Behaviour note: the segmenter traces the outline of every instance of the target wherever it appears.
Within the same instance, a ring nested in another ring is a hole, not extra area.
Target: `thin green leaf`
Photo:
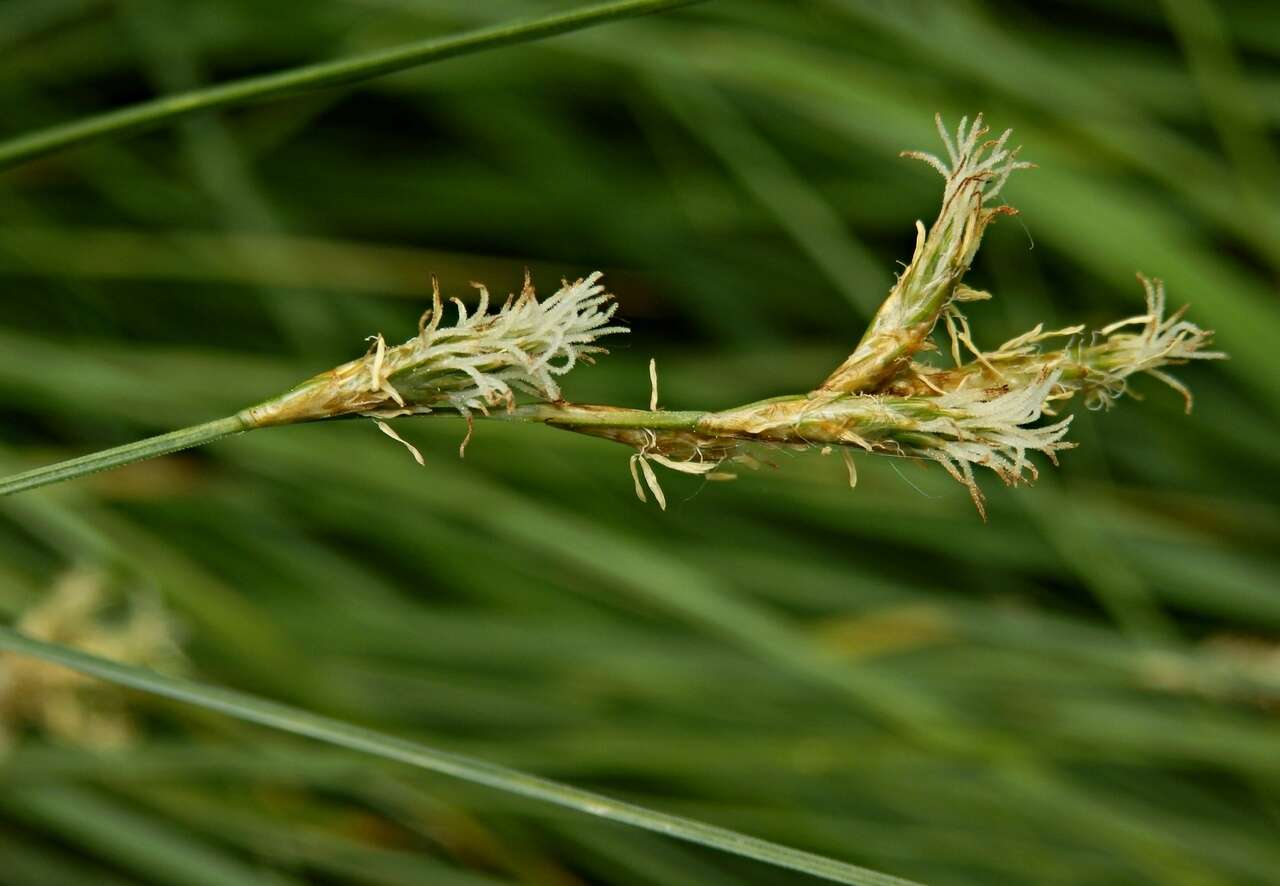
[[[234,717],[419,767],[710,847],[835,882],[865,886],[904,886],[908,881],[707,824],[653,810],[479,760],[444,751],[234,691],[169,677],[101,659],[75,650],[22,636],[9,628],[0,628],[0,650],[37,657],[111,682],[225,713]]]
[[[328,87],[353,83],[448,58],[565,33],[612,20],[648,14],[697,3],[705,0],[621,0],[470,31],[450,37],[428,39],[333,61],[314,64],[168,96],[32,133],[0,144],[0,168],[11,166],[79,143],[143,130],[192,114]]]

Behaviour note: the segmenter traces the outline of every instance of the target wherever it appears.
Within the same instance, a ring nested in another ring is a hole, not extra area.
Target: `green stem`
[[[51,465],[26,471],[0,480],[0,497],[148,459],[208,443],[250,429],[240,416],[230,416]]]
[[[706,0],[617,0],[531,19],[523,19],[450,36],[418,41],[337,60],[307,65],[168,96],[35,132],[0,144],[0,170],[70,146],[100,138],[145,130],[184,116],[321,88],[349,84],[443,59],[573,31],[622,18],[635,17],[699,3]]]
[[[215,711],[244,720],[527,797],[828,880],[859,886],[912,886],[908,881],[708,824],[654,810],[484,761],[431,747],[235,691],[165,676],[154,672],[105,660],[62,646],[30,638],[0,626],[0,650],[31,656],[118,684]]]
[[[268,425],[256,425],[249,417],[249,409],[236,415],[189,427],[121,446],[17,474],[0,480],[1,497],[206,444],[231,435]],[[645,411],[583,405],[541,403],[521,406],[511,412],[497,411],[488,416],[476,415],[475,419],[549,424],[565,428],[580,427],[667,430],[694,430],[698,420],[708,413],[700,411]],[[457,413],[450,411],[429,412],[428,417],[458,417]]]
[[[698,420],[709,413],[702,411],[661,411],[631,410],[583,405],[541,403],[518,407],[510,413],[494,412],[489,419],[543,423],[567,428],[580,427],[667,430],[695,430]]]

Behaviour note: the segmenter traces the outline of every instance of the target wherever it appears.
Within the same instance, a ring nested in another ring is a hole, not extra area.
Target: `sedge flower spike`
[[[991,139],[980,115],[951,132],[936,118],[944,153],[905,152],[935,169],[944,179],[941,208],[929,228],[917,221],[913,254],[852,353],[815,389],[716,411],[666,411],[659,407],[656,361],[649,361],[649,409],[568,403],[560,382],[573,368],[604,352],[600,338],[628,331],[613,321],[616,305],[595,274],[569,283],[539,302],[527,275],[522,290],[493,312],[484,285],[473,310],[454,298],[455,320],[449,324],[438,287],[413,339],[391,347],[377,334],[364,356],[313,377],[288,392],[222,420],[0,480],[0,494],[7,494],[260,427],[349,416],[367,416],[422,464],[423,454],[388,424],[395,417],[451,414],[466,419],[463,452],[479,419],[531,422],[611,440],[633,449],[629,465],[635,496],[666,509],[669,502],[655,467],[712,480],[733,479],[732,467],[759,468],[761,448],[840,450],[851,487],[857,480],[854,453],[910,458],[938,464],[968,490],[981,516],[987,516],[975,469],[987,468],[1009,486],[1036,479],[1035,452],[1055,464],[1057,453],[1074,445],[1066,440],[1072,417],[1057,414],[1078,392],[1088,408],[1109,408],[1127,392],[1133,375],[1148,374],[1180,392],[1191,409],[1190,391],[1167,368],[1196,360],[1222,359],[1226,354],[1209,349],[1213,335],[1184,317],[1185,308],[1168,313],[1163,283],[1142,277],[1147,311],[1087,333],[1082,324],[1045,331],[1043,323],[987,352],[979,347],[962,306],[992,297],[964,282],[987,228],[997,217],[1017,212],[1001,200],[1012,173],[1032,167],[1009,145],[1010,131]],[[919,360],[940,322],[951,341],[949,367]]]
[[[1051,401],[1066,400],[1081,392],[1088,409],[1108,409],[1127,392],[1130,378],[1143,373],[1177,390],[1184,398],[1188,414],[1193,403],[1189,389],[1166,369],[1197,360],[1226,359],[1224,352],[1206,349],[1211,342],[1212,333],[1183,318],[1186,307],[1167,313],[1164,282],[1138,275],[1146,294],[1146,313],[1120,320],[1087,334],[1085,325],[1044,332],[1042,324],[990,351],[975,353],[975,359],[952,369],[940,370],[917,363],[887,386],[887,391],[899,395],[929,395],[965,387],[1024,386],[1049,371],[1057,371],[1057,381],[1047,397]],[[1043,350],[1043,343],[1060,340],[1060,348]]]
[[[624,326],[611,323],[617,306],[599,282],[600,272],[570,283],[566,281],[551,297],[539,302],[527,272],[521,293],[509,296],[497,311],[490,313],[490,292],[481,284],[472,284],[479,293],[479,303],[471,312],[459,298],[450,299],[456,310],[456,322],[444,326],[445,309],[438,285],[433,286],[433,305],[420,320],[418,336],[391,348],[377,334],[367,355],[314,377],[283,396],[246,412],[254,426],[297,422],[355,414],[384,419],[448,408],[469,417],[473,410],[486,415],[492,407],[514,408],[517,393],[550,402],[562,400],[558,378],[605,349],[596,343],[602,336],[628,332]]]
[[[1007,205],[993,205],[1013,171],[1033,166],[1017,160],[1019,149],[1006,148],[1011,129],[994,140],[984,140],[988,131],[979,114],[970,125],[967,118],[961,121],[953,141],[939,116],[934,119],[946,150],[946,160],[925,152],[905,151],[903,156],[922,160],[939,172],[945,180],[941,211],[927,232],[922,222],[916,221],[916,242],[912,259],[895,283],[854,352],[824,382],[819,391],[860,391],[874,389],[906,365],[914,353],[924,347],[937,320],[952,302],[986,295],[963,287],[962,279],[975,257],[985,229],[1001,214],[1013,214],[1017,211]]]

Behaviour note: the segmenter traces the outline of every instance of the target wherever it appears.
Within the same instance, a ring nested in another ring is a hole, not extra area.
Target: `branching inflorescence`
[[[935,461],[967,488],[983,517],[986,513],[973,468],[987,467],[1010,486],[1037,477],[1031,452],[1056,460],[1072,419],[1056,414],[1078,392],[1089,408],[1108,408],[1127,391],[1129,377],[1145,372],[1177,389],[1191,406],[1190,392],[1165,369],[1195,359],[1222,359],[1223,353],[1206,350],[1212,334],[1183,318],[1184,309],[1167,314],[1163,283],[1139,277],[1146,292],[1146,312],[1088,333],[1082,325],[1047,331],[1040,325],[988,352],[978,349],[961,305],[992,297],[964,283],[987,225],[1016,209],[996,201],[1012,172],[1029,167],[1008,145],[1009,131],[992,140],[980,117],[962,120],[953,138],[937,120],[946,156],[906,152],[934,167],[945,179],[941,210],[929,229],[917,221],[915,251],[852,354],[815,389],[719,411],[670,412],[657,409],[656,376],[649,410],[565,402],[557,379],[604,350],[598,340],[627,330],[613,321],[616,305],[599,283],[599,272],[563,286],[540,303],[527,276],[522,291],[491,314],[487,289],[472,313],[456,298],[457,320],[445,327],[439,287],[414,339],[390,348],[378,334],[365,356],[314,377],[275,399],[243,411],[196,440],[175,431],[173,444],[131,444],[114,463],[107,453],[83,459],[85,472],[192,445],[239,430],[348,416],[369,416],[423,462],[422,455],[386,424],[389,419],[444,410],[467,419],[466,447],[475,417],[535,422],[618,441],[636,451],[629,462],[637,496],[646,500],[646,487],[664,509],[667,503],[653,466],[716,479],[732,478],[732,465],[758,466],[751,448],[764,445],[842,451],[852,485],[856,477],[851,451]],[[14,491],[76,475],[60,465],[0,482],[0,491]],[[919,361],[918,354],[935,349],[930,337],[941,321],[950,339],[950,368]]]

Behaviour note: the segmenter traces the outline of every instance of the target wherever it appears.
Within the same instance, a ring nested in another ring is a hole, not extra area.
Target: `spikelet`
[[[617,305],[599,282],[600,272],[564,285],[546,301],[539,301],[527,274],[520,295],[511,295],[497,312],[490,313],[490,295],[485,287],[475,283],[481,299],[472,313],[455,297],[456,319],[452,325],[443,325],[445,309],[438,287],[434,287],[432,308],[422,316],[417,337],[390,348],[379,334],[365,356],[314,377],[283,396],[241,413],[250,426],[261,426],[361,414],[383,419],[448,407],[467,415],[473,410],[485,413],[497,406],[512,408],[519,393],[554,403],[562,398],[558,378],[605,349],[596,343],[603,336],[629,331],[623,326],[611,323]]]
[[[419,336],[407,343],[393,366],[384,371],[415,406],[448,405],[465,414],[472,409],[484,412],[496,405],[513,406],[516,393],[525,393],[544,401],[560,401],[561,393],[557,378],[605,349],[594,342],[605,335],[629,331],[621,325],[609,325],[617,306],[599,283],[600,272],[571,283],[564,282],[559,291],[540,303],[527,276],[519,297],[511,296],[495,314],[488,314],[490,296],[483,284],[472,284],[480,293],[479,305],[469,316],[461,300],[453,299],[458,316],[453,326],[441,327],[442,306],[437,292],[432,309],[424,317]]]
[[[946,181],[939,215],[927,232],[922,222],[916,221],[916,242],[911,261],[899,277],[854,352],[824,382],[817,392],[873,392],[908,364],[912,355],[924,347],[936,322],[957,298],[987,296],[960,284],[978,250],[986,227],[999,215],[1015,213],[1013,207],[993,204],[1013,172],[1033,165],[1017,160],[1018,149],[1006,148],[1011,129],[995,140],[983,140],[988,131],[979,115],[971,123],[963,118],[953,140],[939,117],[934,118],[946,151],[946,160],[924,152],[904,152],[903,156],[922,160],[938,171]]]
[[[988,131],[980,113],[970,125],[967,118],[962,119],[953,142],[939,115],[934,119],[947,153],[946,162],[932,154],[915,151],[904,152],[902,156],[922,160],[937,170],[946,182],[939,215],[927,233],[922,223],[917,222],[917,240],[912,259],[894,289],[902,296],[893,300],[884,320],[893,327],[907,327],[919,322],[921,309],[935,313],[956,295],[956,287],[977,253],[985,229],[999,214],[1011,214],[1015,210],[1006,206],[990,206],[1000,194],[1012,173],[1017,170],[1031,168],[1033,164],[1017,160],[1018,150],[1005,147],[1012,130],[1006,130],[996,140],[983,140]]]
[[[795,398],[768,402],[705,416],[697,430],[711,439],[725,439],[797,446],[841,446],[869,452],[934,460],[968,488],[980,512],[985,516],[982,496],[972,473],[975,466],[989,468],[1010,486],[1037,477],[1037,470],[1027,454],[1038,451],[1054,461],[1056,452],[1074,445],[1063,441],[1071,421],[1070,417],[1047,425],[1036,425],[1060,379],[1059,372],[1048,372],[1033,383],[1009,389],[972,387],[932,396],[901,397],[835,394],[822,398]]]
[[[1186,386],[1164,369],[1194,360],[1226,359],[1224,352],[1208,350],[1214,334],[1183,318],[1186,307],[1167,315],[1164,282],[1139,275],[1145,291],[1146,313],[1112,323],[1085,336],[1083,324],[1045,332],[1043,323],[989,351],[975,353],[973,360],[948,371],[917,364],[886,387],[895,395],[932,395],[965,388],[1000,386],[1009,389],[1033,383],[1047,372],[1057,369],[1059,381],[1049,395],[1049,401],[1066,400],[1080,392],[1090,409],[1109,408],[1128,391],[1128,379],[1139,373],[1149,374],[1183,394],[1189,412],[1192,398]],[[1043,350],[1044,343],[1057,340],[1060,347]]]
[[[1038,478],[1037,468],[1027,457],[1027,452],[1040,452],[1056,464],[1056,452],[1075,445],[1063,441],[1072,420],[1071,416],[1047,425],[1033,426],[1042,416],[1051,393],[1059,382],[1060,372],[1046,374],[1038,383],[1012,389],[993,397],[983,390],[963,390],[945,394],[932,401],[940,413],[938,419],[921,421],[921,428],[928,435],[913,439],[913,445],[905,448],[910,453],[919,452],[938,462],[956,479],[965,485],[984,520],[986,516],[983,496],[973,476],[973,466],[991,469],[1009,486]]]
[[[1127,378],[1138,373],[1145,373],[1170,386],[1184,397],[1186,412],[1191,413],[1193,399],[1190,390],[1180,381],[1165,371],[1163,367],[1183,364],[1191,360],[1226,359],[1225,352],[1204,350],[1212,341],[1213,333],[1183,318],[1186,306],[1166,315],[1166,296],[1163,281],[1138,275],[1146,295],[1147,313],[1115,322],[1099,331],[1106,341],[1089,349],[1089,364],[1094,376],[1086,389],[1086,403],[1091,409],[1108,408],[1127,391]],[[1133,326],[1140,327],[1135,331],[1128,331]]]

